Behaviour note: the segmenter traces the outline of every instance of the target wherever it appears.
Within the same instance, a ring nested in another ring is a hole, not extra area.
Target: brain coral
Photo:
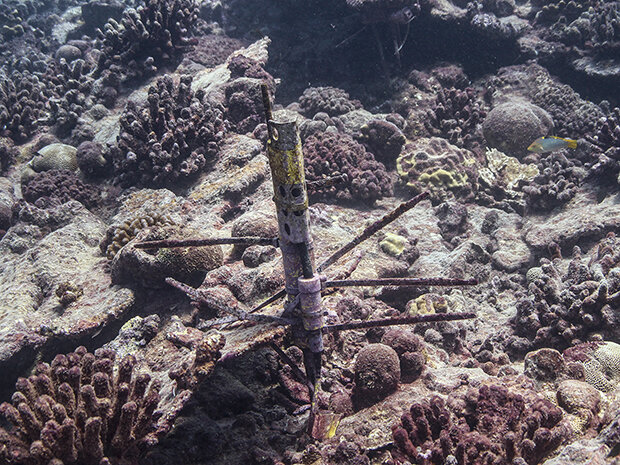
[[[484,136],[490,146],[498,149],[511,156],[522,157],[526,154],[527,147],[540,136],[547,135],[553,127],[553,122],[550,115],[541,108],[528,102],[515,100],[498,105],[489,112],[482,125]]]
[[[612,342],[605,342],[596,348],[591,355],[591,358],[583,363],[584,367],[585,380],[598,389],[605,392],[610,392],[617,388],[620,384],[620,344]]]
[[[306,168],[306,178],[311,181],[341,174],[347,174],[347,181],[319,191],[323,197],[347,200],[356,199],[371,202],[386,196],[392,195],[392,181],[383,164],[377,161],[361,144],[357,142],[349,135],[331,132],[309,136],[303,146]]]
[[[466,150],[455,147],[442,138],[421,138],[413,142],[406,144],[401,155],[397,160],[397,170],[402,182],[418,194],[428,189],[431,193],[431,199],[434,205],[457,197],[463,200],[469,200],[473,198],[477,189],[478,174],[474,154]]]

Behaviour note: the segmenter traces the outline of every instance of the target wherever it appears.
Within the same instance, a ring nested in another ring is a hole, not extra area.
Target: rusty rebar
[[[331,332],[345,330],[360,329],[376,327],[401,325],[410,324],[459,320],[476,318],[475,313],[468,313],[442,313],[408,316],[382,319],[329,325],[323,327],[323,332]]]
[[[430,192],[424,192],[406,202],[401,203],[400,205],[390,212],[364,229],[361,233],[334,253],[318,266],[317,271],[322,272],[358,245],[383,228],[398,218],[430,195]]]
[[[477,280],[473,279],[432,278],[379,278],[376,279],[342,280],[329,280],[324,283],[324,287],[343,287],[366,286],[455,286],[474,285],[478,284]]]
[[[156,240],[139,242],[134,245],[137,248],[145,249],[154,248],[195,247],[224,244],[255,245],[271,245],[278,247],[279,241],[277,237],[272,238],[268,238],[252,236],[246,237],[209,238],[172,239]]]
[[[188,295],[191,299],[208,306],[220,312],[229,314],[240,320],[250,321],[264,323],[275,323],[283,325],[289,325],[295,323],[291,320],[275,316],[260,314],[252,314],[238,307],[227,305],[212,296],[206,294],[199,289],[194,288],[173,278],[169,277],[165,279],[165,282]]]
[[[314,193],[324,188],[333,186],[343,182],[346,182],[348,178],[347,174],[341,174],[339,175],[325,178],[313,181],[307,181],[306,183],[308,191]]]
[[[270,140],[272,137],[272,130],[269,122],[273,119],[271,102],[270,99],[268,86],[266,82],[262,82],[260,85],[261,89],[262,99],[264,108],[267,127],[269,138]]]
[[[421,201],[427,198],[431,194],[428,192],[424,192],[406,202],[401,203],[400,205],[380,219],[370,225],[360,234],[335,252],[316,268],[318,273],[326,269],[362,242],[374,234],[412,208]],[[276,301],[286,295],[286,290],[282,289],[257,306],[252,309],[250,313],[258,311]]]

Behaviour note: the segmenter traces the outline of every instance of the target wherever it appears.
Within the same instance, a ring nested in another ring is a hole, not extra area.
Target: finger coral
[[[11,403],[3,403],[0,407],[0,412],[13,427],[7,430],[0,428],[0,458],[3,464],[28,465],[61,464],[69,465],[120,464],[134,464],[145,450],[158,442],[156,423],[159,416],[156,410],[160,400],[159,394],[160,384],[152,380],[148,374],[134,374],[135,358],[128,354],[115,366],[115,351],[108,349],[99,349],[92,355],[82,346],[73,353],[56,356],[51,364],[41,363],[37,366],[34,374],[27,378],[19,378]]]
[[[531,465],[538,464],[571,435],[571,428],[563,421],[562,410],[547,400],[537,396],[527,402],[523,395],[499,385],[484,385],[477,389],[470,389],[462,399],[451,399],[447,406],[442,398],[435,396],[427,402],[414,403],[408,411],[401,416],[401,421],[392,428],[397,457],[402,461],[409,459],[414,463],[438,465],[451,462],[461,465],[479,463],[491,463],[501,465],[520,463]]]
[[[118,140],[118,146],[112,150],[112,160],[117,183],[124,185],[160,186],[169,182],[185,180],[199,173],[217,153],[225,129],[221,106],[209,102],[202,90],[195,93],[191,90],[192,76],[182,76],[179,83],[175,84],[171,75],[165,75],[149,88],[146,107],[139,108],[136,104],[129,102],[120,120],[121,130]]]

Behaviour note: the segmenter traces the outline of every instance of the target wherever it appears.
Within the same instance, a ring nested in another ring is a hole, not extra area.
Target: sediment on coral
[[[144,451],[157,443],[159,433],[157,427],[160,383],[151,380],[150,375],[134,373],[136,361],[132,355],[127,355],[115,365],[116,352],[109,349],[99,349],[92,355],[82,346],[69,354],[56,356],[51,364],[43,363],[38,364],[33,375],[18,379],[11,403],[3,403],[0,407],[0,412],[12,426],[9,430],[0,428],[0,457],[4,463],[19,465],[41,465],[53,463],[72,465],[115,463],[134,463],[144,455]]]
[[[182,76],[178,85],[169,74],[157,79],[156,85],[149,87],[146,107],[139,108],[133,101],[128,103],[120,119],[121,129],[118,139],[118,146],[113,148],[111,153],[116,182],[123,186],[161,186],[167,183],[187,180],[198,174],[217,154],[225,131],[225,126],[222,109],[219,104],[210,102],[204,92],[200,90],[194,93],[191,89],[192,76]]]

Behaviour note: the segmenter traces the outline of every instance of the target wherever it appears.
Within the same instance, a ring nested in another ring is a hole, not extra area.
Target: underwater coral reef
[[[2,0],[0,8],[0,465],[620,465],[620,1],[610,0]]]

